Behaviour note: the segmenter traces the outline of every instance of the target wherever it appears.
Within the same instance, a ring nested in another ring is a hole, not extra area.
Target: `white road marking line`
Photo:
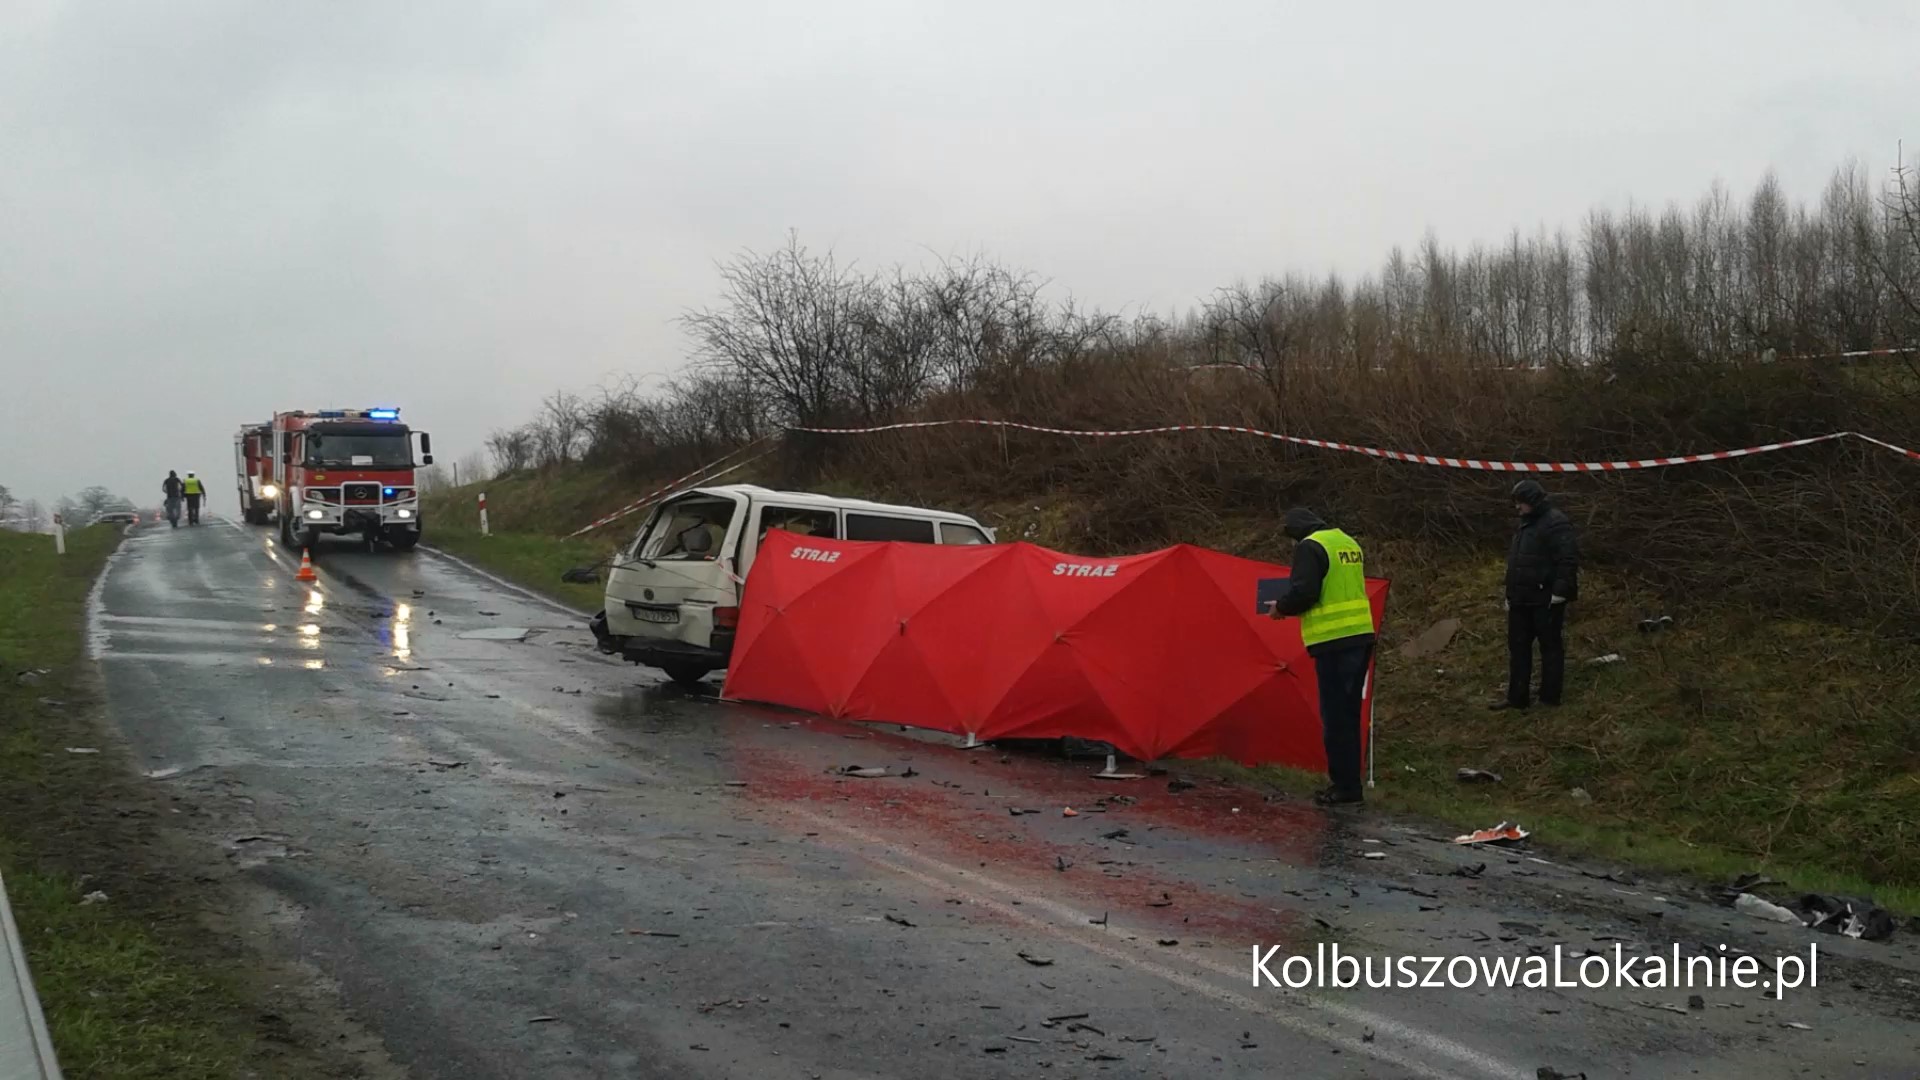
[[[1511,1080],[1531,1080],[1534,1073],[1439,1035],[1362,1008],[1276,991],[1282,1001],[1373,1028],[1378,1034],[1404,1040],[1428,1057],[1444,1057],[1472,1071],[1466,1074],[1451,1072],[1383,1045],[1330,1031],[1319,1018],[1291,1013],[1138,955],[1134,950],[1078,931],[1089,923],[1087,914],[1048,897],[1020,889],[973,870],[953,866],[918,851],[912,851],[853,826],[792,805],[785,812],[884,851],[897,858],[919,863],[935,872],[926,874],[888,859],[868,857],[877,864],[936,890],[956,891],[1008,918],[1206,997],[1258,1015],[1295,1032],[1393,1065],[1419,1077],[1447,1080],[1463,1075]],[[955,881],[972,882],[1021,901],[1021,908],[955,885]],[[1194,957],[1196,964],[1234,981],[1249,978],[1249,971],[1237,971]],[[1037,907],[1055,914],[1061,922],[1039,918],[1023,907]]]
[[[437,558],[444,560],[484,579],[491,583],[520,597],[583,620],[589,620],[592,615],[551,599],[492,574],[465,560],[439,549],[420,544],[419,550]]]
[[[216,516],[216,520],[245,535],[247,530],[230,518],[223,516]]]

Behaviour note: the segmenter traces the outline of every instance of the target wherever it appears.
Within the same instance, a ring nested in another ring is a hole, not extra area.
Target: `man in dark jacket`
[[[1550,706],[1560,705],[1565,667],[1564,632],[1568,604],[1578,598],[1578,550],[1573,525],[1565,513],[1553,506],[1543,486],[1529,478],[1514,486],[1512,496],[1520,520],[1510,546],[1505,585],[1509,636],[1510,669],[1507,698],[1493,707],[1497,709],[1527,709],[1531,687],[1533,644],[1538,641],[1541,659],[1540,703]]]
[[[1310,510],[1295,508],[1285,513],[1284,532],[1296,542],[1287,588],[1268,610],[1272,618],[1300,617],[1302,639],[1315,663],[1330,787],[1314,796],[1321,806],[1363,802],[1360,724],[1364,692],[1375,640],[1372,606],[1367,594],[1363,556],[1359,545],[1343,531],[1334,528]]]

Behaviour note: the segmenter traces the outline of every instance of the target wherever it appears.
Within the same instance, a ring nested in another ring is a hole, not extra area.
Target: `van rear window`
[[[935,542],[934,523],[927,520],[887,517],[849,512],[845,516],[846,538],[850,540],[877,541],[901,541],[931,544]]]
[[[941,543],[945,545],[991,545],[991,540],[983,530],[970,525],[948,522],[940,523]]]
[[[661,508],[636,552],[638,558],[660,560],[716,560],[737,505],[732,500],[696,497],[676,501]]]

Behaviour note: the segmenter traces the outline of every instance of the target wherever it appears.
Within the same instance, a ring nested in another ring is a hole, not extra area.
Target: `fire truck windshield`
[[[364,434],[320,433],[308,434],[306,466],[354,467],[384,469],[409,468],[413,466],[411,441],[404,430]]]

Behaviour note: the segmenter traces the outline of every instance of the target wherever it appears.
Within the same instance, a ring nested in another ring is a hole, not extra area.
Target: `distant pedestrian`
[[[190,471],[182,482],[183,493],[186,501],[189,525],[199,524],[200,505],[205,493],[204,486],[194,472]]]
[[[1296,542],[1287,588],[1269,609],[1270,618],[1300,617],[1302,639],[1315,665],[1330,786],[1315,795],[1315,803],[1331,805],[1363,802],[1360,717],[1375,640],[1374,612],[1367,593],[1363,553],[1358,543],[1308,509],[1294,508],[1284,514],[1284,532]]]
[[[177,528],[179,523],[180,509],[183,493],[183,483],[174,470],[170,470],[168,476],[163,482],[163,490],[165,513],[172,527]]]
[[[1546,706],[1561,704],[1565,663],[1564,634],[1569,604],[1578,598],[1578,546],[1573,524],[1565,513],[1553,505],[1541,484],[1530,479],[1519,482],[1512,490],[1513,506],[1520,519],[1510,547],[1505,583],[1510,667],[1506,699],[1491,706],[1496,710],[1528,708],[1530,700],[1534,643],[1539,645],[1541,669],[1538,700]]]

